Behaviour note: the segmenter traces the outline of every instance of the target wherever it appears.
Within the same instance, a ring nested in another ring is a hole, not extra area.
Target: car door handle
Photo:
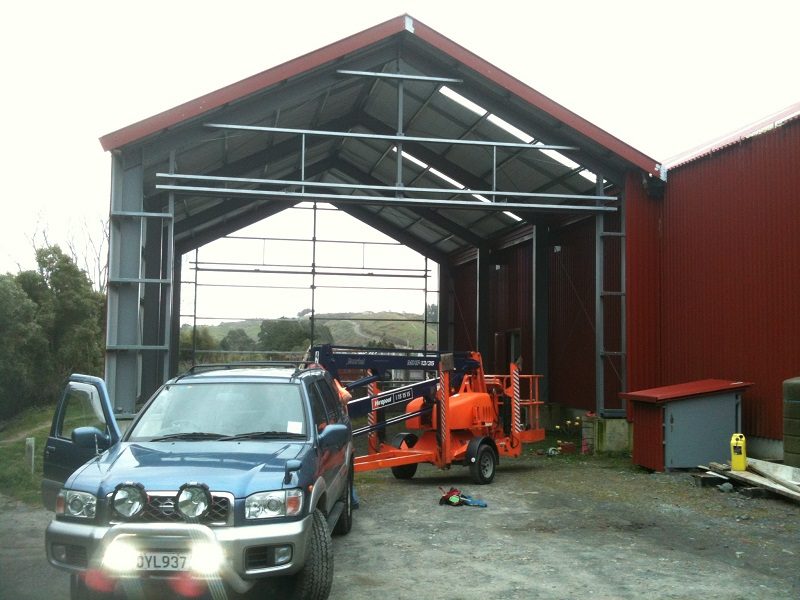
[[[45,451],[45,455],[49,455],[50,453],[55,452],[56,448],[53,446],[46,446]]]

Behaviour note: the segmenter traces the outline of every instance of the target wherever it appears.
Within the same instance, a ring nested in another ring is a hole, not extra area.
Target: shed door
[[[730,459],[730,440],[733,433],[739,431],[739,394],[721,394],[671,402],[666,404],[664,427],[665,451],[665,469],[693,468],[711,461],[727,463]]]

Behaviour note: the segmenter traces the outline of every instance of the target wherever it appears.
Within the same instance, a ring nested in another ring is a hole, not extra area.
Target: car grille
[[[174,501],[177,492],[150,492],[148,496],[148,501],[143,512],[130,522],[145,522],[149,523],[160,522],[180,522],[185,520],[177,510]],[[229,494],[217,493],[212,493],[212,502],[211,507],[205,516],[201,517],[198,522],[205,525],[216,526],[233,525],[232,504],[232,498]],[[112,524],[122,523],[117,514],[111,520]]]
[[[86,547],[75,545],[66,545],[66,563],[72,565],[80,567],[88,567],[87,551]]]
[[[275,566],[275,548],[272,546],[256,546],[247,548],[245,554],[245,567],[246,571],[255,571],[273,567]]]

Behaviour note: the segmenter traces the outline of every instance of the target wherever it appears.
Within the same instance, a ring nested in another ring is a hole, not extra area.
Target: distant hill
[[[424,341],[424,329],[421,314],[389,312],[346,313],[329,313],[316,315],[316,322],[328,327],[333,336],[335,345],[365,346],[370,342],[376,343],[387,342],[399,347],[410,348],[422,348]],[[224,338],[230,330],[243,329],[251,339],[257,340],[262,320],[252,320],[226,322],[206,327],[212,338],[218,342]],[[427,341],[429,346],[436,343],[437,324],[428,324]],[[308,320],[307,315],[295,320]]]

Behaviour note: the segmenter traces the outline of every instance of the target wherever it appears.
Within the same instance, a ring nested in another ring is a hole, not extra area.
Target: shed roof
[[[704,157],[709,156],[744,140],[764,134],[775,129],[800,118],[800,101],[778,111],[737,129],[720,137],[690,149],[664,161],[663,169],[665,173],[667,169],[672,170]]]
[[[170,191],[180,195],[175,211],[175,239],[179,251],[188,251],[307,199],[310,189],[318,200],[332,204],[439,262],[470,248],[498,243],[527,223],[598,211],[596,173],[603,182],[620,186],[631,168],[657,177],[660,164],[408,15],[402,15],[295,59],[103,136],[100,144],[142,165],[146,209],[162,211]],[[402,148],[402,164],[398,169],[396,148]]]

